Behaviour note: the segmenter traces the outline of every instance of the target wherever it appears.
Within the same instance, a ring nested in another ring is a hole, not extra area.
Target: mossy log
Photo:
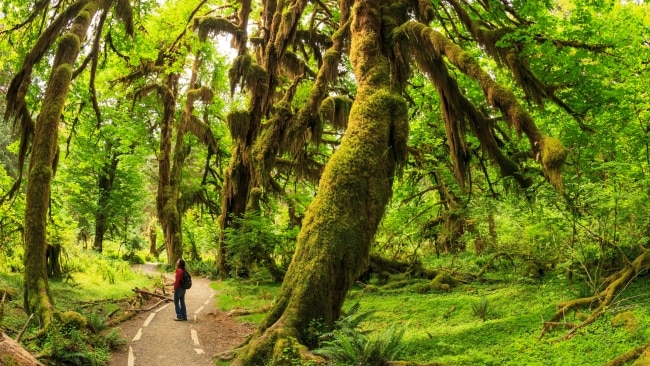
[[[44,365],[41,363],[18,343],[8,336],[4,332],[0,331],[0,366],[40,366]]]
[[[603,366],[622,366],[626,364],[633,360],[637,360],[631,365],[636,366],[646,365],[650,364],[650,343],[637,347],[610,361],[604,364]]]
[[[643,248],[641,254],[633,261],[617,272],[606,278],[604,282],[606,286],[603,290],[593,296],[575,299],[559,303],[556,312],[549,321],[544,323],[544,327],[540,336],[540,340],[552,327],[551,324],[557,324],[568,313],[572,310],[584,307],[596,306],[582,323],[578,324],[570,329],[563,339],[567,339],[571,337],[580,329],[592,323],[603,314],[619,292],[623,289],[641,272],[648,269],[650,265],[650,250]]]

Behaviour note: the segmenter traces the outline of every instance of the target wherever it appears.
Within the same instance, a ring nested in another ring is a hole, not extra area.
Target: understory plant
[[[360,328],[360,322],[371,315],[372,311],[359,313],[359,303],[355,303],[347,316],[338,321],[333,331],[322,336],[320,347],[313,352],[328,359],[332,365],[361,366],[383,366],[389,361],[395,360],[404,353],[406,346],[402,341],[405,331],[393,324],[381,333],[370,335]]]

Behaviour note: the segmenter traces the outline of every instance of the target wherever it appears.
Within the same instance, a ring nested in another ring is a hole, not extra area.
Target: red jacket
[[[183,275],[183,269],[179,268],[177,268],[175,274],[174,290],[176,290],[181,287],[181,282]]]

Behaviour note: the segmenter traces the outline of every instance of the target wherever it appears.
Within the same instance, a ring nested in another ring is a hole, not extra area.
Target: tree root
[[[650,250],[643,248],[642,253],[632,262],[617,272],[608,277],[604,282],[605,288],[601,291],[593,296],[575,299],[559,303],[556,312],[549,321],[544,323],[544,327],[540,336],[540,340],[547,332],[550,328],[546,324],[554,324],[565,318],[566,314],[575,309],[591,306],[597,304],[590,314],[582,323],[571,326],[567,334],[560,339],[565,340],[571,338],[578,330],[587,326],[604,314],[607,309],[622,290],[643,271],[648,269],[650,265]]]
[[[272,304],[268,304],[252,310],[248,309],[236,308],[228,312],[228,316],[243,316],[253,314],[267,313],[272,307]]]

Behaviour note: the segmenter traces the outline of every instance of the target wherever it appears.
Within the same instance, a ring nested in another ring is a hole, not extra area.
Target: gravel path
[[[122,337],[127,341],[126,347],[122,350],[113,353],[109,366],[147,366],[151,365],[162,366],[212,366],[214,355],[238,346],[254,329],[252,325],[239,323],[216,308],[215,292],[209,286],[210,280],[194,277],[192,289],[187,290],[185,298],[188,316],[188,321],[174,321],[175,313],[173,302],[163,304],[149,312],[140,313],[132,319],[120,325]],[[139,269],[145,272],[156,273],[154,264],[146,264]],[[173,273],[166,273],[167,283],[173,283]]]

